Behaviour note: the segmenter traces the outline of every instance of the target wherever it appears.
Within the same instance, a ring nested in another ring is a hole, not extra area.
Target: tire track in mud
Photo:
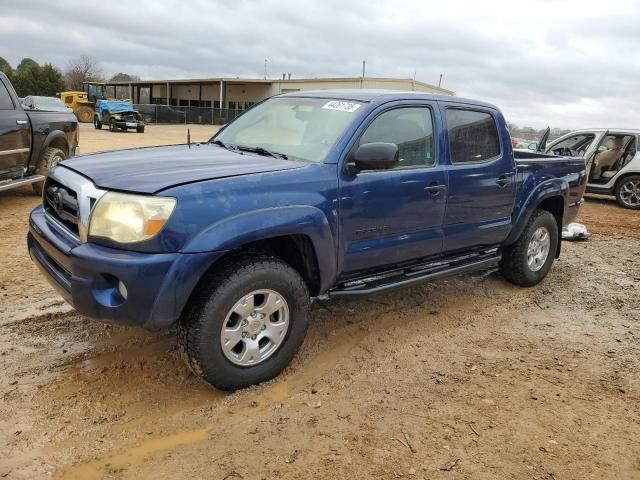
[[[102,478],[107,469],[116,471],[139,464],[151,456],[180,447],[198,444],[207,441],[213,432],[239,427],[241,424],[257,420],[260,415],[277,404],[304,392],[305,388],[319,380],[343,361],[348,361],[354,348],[360,346],[366,339],[387,329],[401,326],[402,320],[398,318],[398,306],[394,303],[379,303],[374,299],[369,305],[388,306],[381,310],[374,307],[377,318],[371,319],[364,313],[348,320],[327,339],[320,351],[305,359],[302,365],[298,364],[268,384],[220,398],[240,397],[232,412],[221,415],[216,420],[196,429],[179,431],[163,436],[132,442],[129,448],[110,451],[94,460],[69,466],[56,472],[55,478],[64,480]],[[450,328],[456,325],[452,318],[464,319],[468,311],[480,308],[490,309],[491,299],[483,293],[478,297],[458,298],[467,305],[454,304],[439,296],[432,302],[420,295],[404,308],[426,319],[437,314]],[[361,307],[361,301],[348,301],[342,306],[348,310],[353,306]],[[248,411],[252,412],[249,420],[244,413]],[[206,400],[201,406],[212,403]],[[53,453],[56,448],[45,453]],[[437,306],[438,312],[432,311]],[[330,312],[334,309],[329,305]]]

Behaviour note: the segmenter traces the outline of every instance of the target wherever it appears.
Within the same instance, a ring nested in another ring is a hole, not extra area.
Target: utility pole
[[[264,78],[266,81],[267,75],[267,59],[265,59],[264,62]]]
[[[362,62],[362,78],[366,77],[365,76],[366,68],[366,62],[364,59]]]
[[[441,85],[442,80],[443,76],[443,74],[440,74],[438,85],[439,88]]]

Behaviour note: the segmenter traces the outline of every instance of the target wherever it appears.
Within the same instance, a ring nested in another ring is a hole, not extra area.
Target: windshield
[[[256,106],[232,122],[217,135],[213,139],[231,147],[257,149],[262,149],[289,157],[315,162],[322,162],[342,134],[361,111],[363,103],[354,101],[296,97],[274,97]]]
[[[33,97],[33,104],[36,109],[43,110],[51,110],[55,111],[62,110],[67,110],[67,108],[63,102],[59,99],[54,97]]]

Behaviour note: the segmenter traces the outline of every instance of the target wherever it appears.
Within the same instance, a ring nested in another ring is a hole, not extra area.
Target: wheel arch
[[[515,243],[522,234],[529,220],[535,211],[540,210],[544,210],[550,212],[556,220],[559,240],[557,249],[555,253],[557,258],[559,256],[561,248],[561,237],[562,229],[567,212],[569,190],[570,188],[567,182],[562,179],[553,179],[539,185],[536,189],[534,189],[523,204],[519,211],[519,215],[515,218],[512,231],[505,242],[505,246]]]
[[[640,171],[629,171],[624,173],[618,178],[617,178],[613,186],[613,189],[614,195],[617,190],[618,186],[620,185],[622,181],[631,176],[636,176],[640,177]]]
[[[324,293],[335,281],[337,264],[334,238],[328,221],[322,210],[309,206],[288,206],[257,210],[228,218],[210,226],[198,235],[183,249],[184,253],[210,251],[227,252],[224,256],[213,264],[210,268],[215,268],[218,263],[230,255],[254,252],[266,253],[282,260],[289,264],[301,274],[313,296]]]
[[[70,146],[66,135],[63,131],[59,130],[54,130],[49,132],[42,143],[36,159],[34,159],[36,162],[40,160],[48,147],[57,148],[63,151],[68,158],[70,151]]]

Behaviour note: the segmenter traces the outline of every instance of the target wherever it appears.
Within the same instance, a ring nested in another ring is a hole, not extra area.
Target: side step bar
[[[367,295],[390,291],[399,288],[444,278],[450,276],[483,269],[490,267],[499,263],[501,259],[501,255],[496,252],[493,256],[473,260],[469,262],[443,268],[436,271],[417,272],[409,272],[384,279],[385,281],[371,282],[375,285],[360,285],[353,287],[339,287],[327,293],[330,298],[349,296]]]
[[[8,190],[11,189],[45,180],[45,176],[41,175],[35,175],[29,177],[11,181],[6,183],[0,183],[0,191]]]

